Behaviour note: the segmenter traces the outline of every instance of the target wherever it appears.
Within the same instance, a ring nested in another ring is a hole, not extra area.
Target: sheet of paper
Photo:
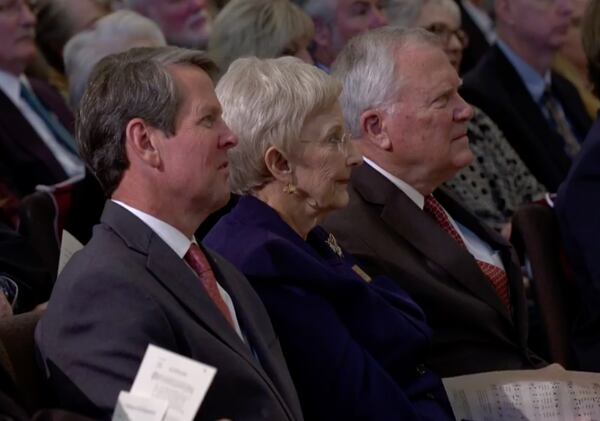
[[[57,275],[61,275],[60,274],[74,253],[80,250],[84,247],[74,236],[67,231],[63,229],[59,261],[58,270]]]
[[[215,368],[172,352],[163,349],[153,345],[149,345],[130,392],[132,394],[165,400],[169,403],[165,419],[167,421],[192,421],[196,414],[217,371]]]
[[[115,411],[113,414],[112,421],[162,421],[167,411],[168,402],[164,400],[139,396],[123,391],[119,395]]]
[[[492,421],[511,420],[529,420],[559,421],[570,420],[585,421],[600,420],[600,374],[568,371],[555,364],[540,370],[503,371],[478,374],[442,379],[457,420]]]

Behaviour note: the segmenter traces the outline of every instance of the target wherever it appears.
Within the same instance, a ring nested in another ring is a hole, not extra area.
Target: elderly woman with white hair
[[[103,58],[111,54],[122,52],[135,47],[157,47],[166,45],[165,39],[159,27],[152,21],[134,12],[121,10],[109,14],[99,19],[91,29],[79,33],[68,41],[63,52],[66,73],[68,80],[70,105],[76,109],[86,87],[92,68]]]
[[[307,14],[289,0],[230,0],[227,4],[219,13],[214,23],[208,48],[209,55],[217,63],[222,73],[226,71],[231,62],[241,57],[254,56],[261,58],[274,58],[287,55],[297,57],[311,64],[313,60],[308,52],[308,46],[312,39],[314,32],[313,22]]]
[[[510,234],[510,219],[515,210],[521,205],[541,197],[547,189],[534,177],[495,123],[480,109],[474,107],[474,115],[468,124],[468,135],[470,147],[475,157],[472,164],[462,170],[451,180],[445,184],[462,202],[467,208],[492,227],[502,232],[507,238]],[[443,47],[453,67],[458,71],[461,63],[463,50],[469,41],[461,28],[461,18],[459,9],[454,0],[388,0],[385,10],[391,25],[399,27],[421,27],[439,36]]]
[[[230,180],[233,191],[242,195],[236,206],[214,226],[205,239],[207,245],[223,255],[246,275],[265,304],[278,335],[307,420],[450,420],[452,414],[439,378],[422,364],[427,353],[431,334],[422,311],[396,283],[386,278],[372,277],[318,224],[324,217],[348,204],[347,186],[352,168],[363,161],[356,146],[345,131],[342,112],[338,99],[342,88],[338,81],[320,70],[295,58],[263,59],[252,58],[240,59],[232,64],[217,86],[217,94],[223,106],[223,118],[239,139],[237,146],[230,151]]]

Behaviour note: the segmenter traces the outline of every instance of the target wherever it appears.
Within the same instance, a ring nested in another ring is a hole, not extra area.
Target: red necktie
[[[192,243],[189,249],[183,258],[191,267],[197,275],[210,298],[222,314],[232,327],[235,327],[231,314],[218,289],[216,278],[212,269],[205,255],[196,243]]]
[[[508,285],[508,280],[505,271],[493,265],[476,259],[476,261],[482,272],[492,285],[503,304],[510,310],[510,293]],[[458,243],[461,247],[466,248],[465,244],[459,234],[453,226],[441,205],[432,195],[427,195],[425,201],[424,210],[432,215],[441,228],[451,236],[454,241]]]

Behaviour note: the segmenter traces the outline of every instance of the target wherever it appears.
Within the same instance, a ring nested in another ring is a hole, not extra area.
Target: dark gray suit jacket
[[[260,300],[244,277],[218,254],[207,252],[220,284],[232,297],[239,322],[248,342],[244,343],[227,322],[202,288],[196,275],[150,228],[123,207],[108,201],[100,225],[95,227],[93,237],[85,248],[74,256],[58,279],[47,311],[36,329],[36,343],[52,389],[56,391],[59,407],[100,418],[110,418],[120,390],[129,390],[147,346],[151,343],[215,367],[219,370],[195,419],[212,421],[222,418],[237,420],[301,420],[302,416],[297,396],[270,321]]]
[[[534,367],[527,346],[527,312],[519,266],[514,252],[508,243],[490,229],[482,225],[478,220],[442,191],[436,191],[435,196],[454,219],[472,231],[499,252],[506,269],[509,280],[514,314],[510,315],[470,254],[441,229],[434,219],[425,213],[404,193],[366,163],[354,171],[351,179],[349,207],[331,215],[323,225],[334,233],[341,245],[363,262],[365,269],[371,276],[386,275],[397,281],[423,309],[433,330],[433,347],[427,363],[442,377],[485,371]]]

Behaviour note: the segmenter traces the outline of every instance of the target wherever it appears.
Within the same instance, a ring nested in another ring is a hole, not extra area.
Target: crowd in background
[[[600,256],[596,241],[600,226],[599,122],[594,122],[600,106],[600,1],[589,0],[0,0],[0,325],[30,314],[35,318],[35,366],[49,395],[44,408],[23,406],[18,375],[0,366],[0,413],[11,419],[105,419],[111,417],[120,391],[129,389],[149,343],[216,367],[219,371],[195,419],[268,420],[454,420],[441,378],[497,370],[536,369],[557,361],[567,368],[600,372]],[[514,247],[513,217],[527,204],[552,208],[552,229],[560,233],[551,265],[558,259],[569,289],[567,358],[556,360],[535,291],[545,287]],[[62,229],[66,229],[84,245],[57,277]]]

